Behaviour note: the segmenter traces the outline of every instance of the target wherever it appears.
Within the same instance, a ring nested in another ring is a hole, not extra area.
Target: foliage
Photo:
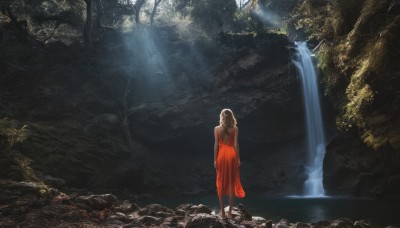
[[[9,121],[6,119],[2,119],[4,120],[0,120],[0,134],[2,139],[0,151],[2,154],[10,152],[10,150],[19,144],[23,142],[29,137],[30,133],[30,132],[27,125],[23,125],[22,127],[18,127],[15,121]]]
[[[377,2],[372,0],[366,1],[353,0],[344,2],[338,1],[331,2],[320,5],[312,5],[310,0],[303,3],[303,16],[307,14],[307,6],[311,10],[309,15],[300,20],[302,24],[314,33],[314,38],[321,39],[326,39],[332,46],[324,45],[319,49],[318,57],[319,61],[319,69],[323,72],[326,94],[334,100],[341,102],[337,106],[339,113],[336,124],[342,130],[356,129],[359,133],[360,139],[369,146],[375,149],[388,145],[396,149],[400,149],[399,110],[399,101],[397,92],[400,88],[400,81],[397,76],[400,68],[396,60],[400,58],[400,43],[398,39],[400,28],[400,15],[390,14],[388,10],[391,0],[385,0]],[[305,6],[306,2],[310,5]]]
[[[227,28],[232,24],[233,20],[237,7],[235,0],[196,0],[191,2],[192,9],[191,14],[193,21],[198,24],[204,29],[211,32],[218,32]]]

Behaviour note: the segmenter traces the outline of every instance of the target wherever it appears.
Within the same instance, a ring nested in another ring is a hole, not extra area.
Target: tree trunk
[[[86,6],[87,4],[86,11],[87,15],[86,16],[86,21],[84,29],[84,36],[86,44],[91,48],[92,46],[91,27],[92,29],[92,0],[85,0]]]
[[[128,95],[130,92],[132,85],[132,78],[128,76],[126,85],[124,89],[121,94],[121,98],[119,102],[118,113],[119,122],[126,140],[131,150],[133,150],[133,143],[131,135],[129,128],[129,112],[127,103]],[[131,153],[133,156],[133,151]]]
[[[140,13],[141,9],[144,4],[146,0],[137,0],[134,6],[135,20],[136,24],[140,24]]]
[[[160,4],[162,0],[154,0],[154,4],[151,15],[150,20],[151,20],[151,24],[155,23],[154,22],[154,18],[157,12],[157,8],[159,4]]]

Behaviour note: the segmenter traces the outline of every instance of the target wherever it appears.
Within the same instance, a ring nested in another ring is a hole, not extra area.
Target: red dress
[[[234,142],[235,130],[231,135],[230,139],[226,145],[220,136],[219,131],[217,131],[218,138],[219,142],[219,147],[217,157],[217,168],[216,183],[218,195],[229,195],[229,187],[233,186],[234,193],[238,198],[242,198],[246,195],[241,184],[238,164],[238,160],[234,146]]]

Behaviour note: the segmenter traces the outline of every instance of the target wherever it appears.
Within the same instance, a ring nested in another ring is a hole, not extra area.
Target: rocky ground
[[[270,228],[301,227],[312,227],[316,228],[323,227],[348,227],[367,228],[372,226],[363,221],[352,221],[348,219],[339,219],[332,221],[321,221],[314,223],[306,223],[290,221],[283,219],[277,223],[262,217],[250,215],[242,204],[235,206],[232,212],[234,218],[222,220],[217,211],[212,210],[204,204],[195,205],[188,203],[180,205],[175,208],[170,208],[156,203],[147,205],[141,208],[128,200],[120,200],[115,196],[111,194],[89,195],[66,194],[53,188],[48,188],[35,182],[0,180],[1,205],[0,210],[0,227],[7,227],[121,227],[200,227],[266,227]]]

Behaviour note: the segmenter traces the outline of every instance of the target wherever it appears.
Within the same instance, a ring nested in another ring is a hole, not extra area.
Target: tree
[[[154,3],[152,11],[150,17],[151,24],[155,23],[154,22],[154,18],[157,12],[157,8],[159,4],[160,4],[162,0],[154,0]]]
[[[239,10],[241,10],[245,8],[251,1],[252,0],[239,0]]]
[[[205,29],[209,31],[214,29],[218,30],[222,30],[224,26],[232,24],[235,13],[237,9],[236,0],[193,0],[191,4],[193,8],[191,15],[194,21]]]
[[[136,24],[140,24],[140,12],[142,8],[146,1],[147,0],[137,0],[135,4],[134,5],[133,10],[134,8],[135,20]]]

